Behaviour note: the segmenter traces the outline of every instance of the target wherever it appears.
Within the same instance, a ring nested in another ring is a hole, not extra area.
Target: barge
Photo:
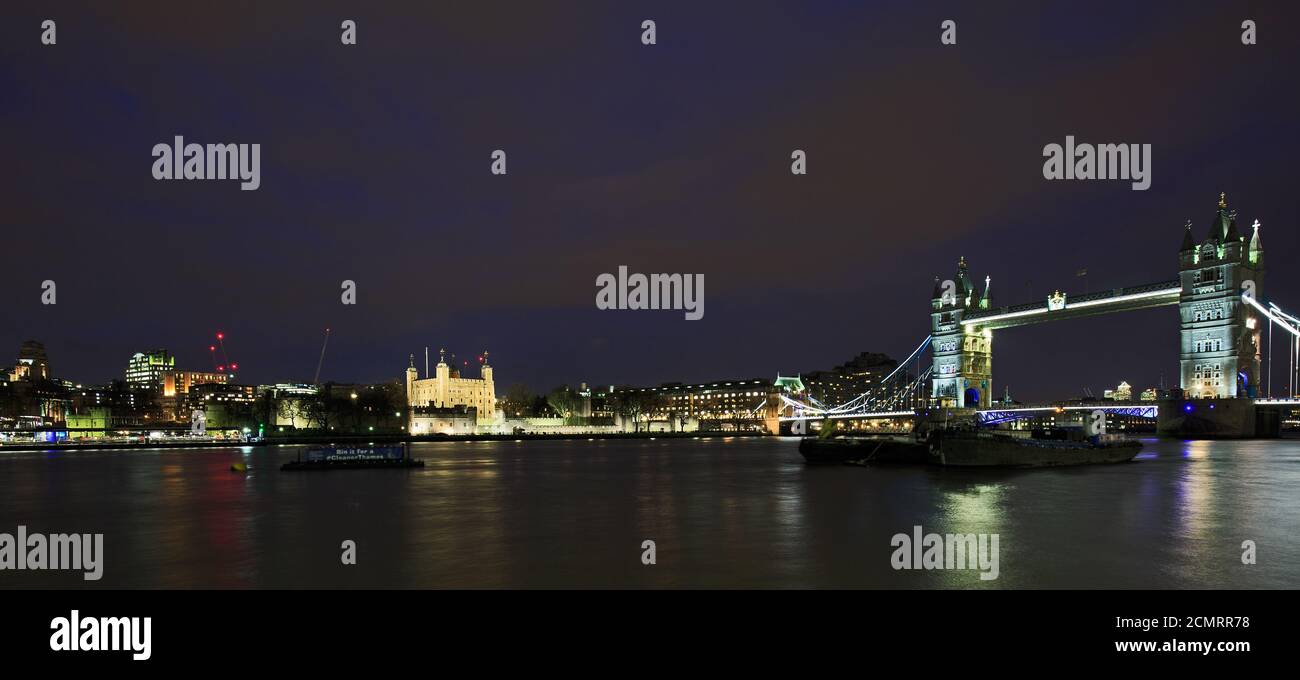
[[[1053,428],[1036,430],[1020,435],[1001,431],[969,427],[920,429],[909,435],[886,435],[870,437],[811,437],[800,440],[799,450],[808,465],[838,464],[925,463],[956,467],[1042,467],[1129,462],[1141,451],[1142,443],[1116,435],[1086,435],[1081,428]]]
[[[800,441],[799,450],[808,465],[841,464],[920,463],[928,462],[928,448],[924,442],[911,435],[884,435],[873,437],[804,438]]]
[[[1037,430],[1029,437],[1018,436],[992,431],[950,431],[936,430],[930,440],[930,462],[945,466],[974,467],[1038,467],[1117,463],[1131,461],[1142,449],[1141,442],[1116,435],[1102,435],[1084,436],[1081,431],[1059,430]]]
[[[281,471],[351,469],[396,468],[424,467],[424,460],[411,458],[408,445],[404,443],[378,446],[371,445],[361,446],[332,446],[307,448],[305,458],[301,452],[297,460],[286,463],[281,466]]]

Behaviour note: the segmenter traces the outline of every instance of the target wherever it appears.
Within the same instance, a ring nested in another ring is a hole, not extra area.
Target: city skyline
[[[175,357],[169,348],[157,348],[147,351],[135,352],[126,361],[123,369],[116,375],[98,381],[76,380],[74,376],[62,375],[51,369],[47,350],[42,365],[49,372],[42,378],[57,381],[65,381],[77,387],[106,387],[121,381],[129,388],[162,388],[165,375],[175,375],[177,381],[193,375],[210,381],[250,386],[352,384],[400,384],[405,377],[374,381],[325,378],[315,383],[309,380],[281,379],[250,381],[240,380],[238,371],[219,366],[212,370],[175,363]],[[835,365],[771,377],[755,375],[719,376],[703,380],[682,380],[671,377],[646,383],[610,382],[594,382],[578,379],[547,386],[531,385],[514,381],[501,383],[498,397],[504,396],[511,386],[522,385],[538,394],[544,394],[547,390],[563,388],[575,389],[585,385],[601,388],[653,388],[668,385],[690,386],[732,379],[764,379],[774,383],[776,378],[799,378],[813,375],[834,373],[853,364],[854,359]],[[444,350],[440,353],[450,356],[431,360],[428,370],[412,354],[408,355],[409,365],[404,375],[414,368],[419,381],[435,378],[434,363],[445,363],[459,371],[484,367],[484,354],[475,355],[474,361],[462,360],[456,355]],[[150,374],[148,382],[138,376],[133,378],[133,372],[139,373],[136,363],[154,354],[164,354],[171,363],[156,367],[158,374]],[[883,353],[862,351],[856,359],[868,356],[882,360],[892,366],[899,366],[900,360]],[[23,366],[23,353],[33,342],[45,351],[45,345],[40,339],[28,339],[22,343],[15,366]],[[1130,386],[1135,393],[1151,389],[1166,389],[1166,382],[1149,385]],[[1129,381],[1121,378],[1117,384],[1090,391],[1099,394],[1108,394]],[[1086,391],[1060,397],[1065,400],[1096,396]],[[1005,385],[993,398],[1000,399],[1011,390],[1009,385]],[[845,394],[843,401],[855,395]],[[4,375],[11,373],[6,367]]]
[[[278,26],[274,34],[245,31],[238,12],[208,8],[94,8],[65,19],[57,51],[25,39],[5,41],[1,73],[0,146],[24,162],[3,169],[8,264],[0,274],[10,315],[0,347],[43,340],[59,374],[94,383],[116,377],[122,355],[167,346],[189,370],[203,370],[212,331],[230,334],[247,383],[311,380],[325,327],[334,329],[321,378],[363,383],[400,379],[408,355],[426,346],[492,351],[504,384],[656,384],[825,369],[866,350],[902,358],[925,332],[932,277],[951,273],[959,256],[992,279],[996,305],[1036,301],[1056,290],[1095,290],[1172,277],[1186,219],[1201,238],[1222,190],[1247,224],[1259,219],[1271,252],[1295,252],[1295,202],[1286,183],[1297,140],[1269,135],[1300,114],[1295,90],[1278,86],[1298,48],[1265,40],[1259,51],[1207,49],[1234,40],[1239,20],[1230,8],[1113,7],[1093,16],[1065,16],[1067,5],[991,6],[961,20],[961,49],[942,51],[934,40],[940,13],[913,6],[709,8],[682,3],[656,8],[661,38],[652,51],[615,38],[640,25],[637,10],[595,5],[578,16],[537,8],[503,17],[479,7],[362,16],[358,49],[340,54],[333,20],[294,21],[291,9],[257,7],[258,21]],[[1176,382],[1172,311],[1151,310],[1001,333],[993,393],[1046,401],[1129,382],[1136,387]],[[1044,181],[1041,149],[1068,136],[1150,142],[1154,159],[1150,189],[1135,192],[1125,183]],[[625,265],[636,271],[698,271],[709,276],[707,317],[689,322],[673,311],[602,311],[593,304],[596,276]],[[263,144],[261,186],[249,192],[227,183],[156,182],[149,149],[178,135],[203,142],[237,140]],[[1269,297],[1286,308],[1300,307],[1300,292],[1281,276],[1270,279]],[[1285,6],[1256,11],[1260,22],[1287,26],[1297,10]],[[502,147],[511,153],[508,176],[490,175],[490,153]],[[791,177],[788,160],[794,147],[808,152],[808,175]],[[356,280],[358,304],[339,305],[341,280]],[[58,281],[58,305],[42,306],[40,283]],[[12,26],[39,25],[39,10],[18,8]],[[200,22],[211,29],[181,41],[176,28]]]
[[[1300,3],[1045,0],[805,2],[757,0],[386,2],[73,2],[0,8],[0,378],[0,586],[16,603],[0,628],[5,650],[45,665],[255,663],[256,646],[302,664],[435,659],[392,626],[423,634],[421,604],[476,633],[500,608],[445,609],[449,594],[600,591],[602,607],[578,618],[605,629],[618,591],[839,591],[900,601],[861,632],[924,663],[935,647],[1039,670],[1042,653],[1127,666],[1269,662],[1289,630],[1272,602],[1300,586],[1300,283],[1289,270],[1300,243],[1296,174]],[[993,620],[938,630],[966,590],[1001,591]],[[737,617],[804,632],[839,618],[804,609]],[[675,607],[655,629],[615,632],[622,642],[658,639],[683,616]]]

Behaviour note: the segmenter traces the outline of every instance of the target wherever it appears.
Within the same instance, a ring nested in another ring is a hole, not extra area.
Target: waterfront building
[[[112,422],[112,416],[111,409],[107,407],[92,407],[77,412],[69,413],[66,418],[66,426],[70,432],[70,438],[76,439],[81,437],[71,431],[86,430],[93,431],[90,436],[102,436],[102,431],[108,429]]]
[[[142,408],[148,401],[145,391],[133,388],[123,380],[114,380],[107,384],[87,386],[75,389],[72,393],[72,405],[75,410],[80,411],[88,408],[101,407],[108,407],[119,413],[135,412],[137,408]]]
[[[800,378],[809,395],[826,405],[831,406],[845,403],[876,387],[898,367],[898,362],[885,354],[864,351],[845,363],[828,370],[802,374]]]
[[[478,424],[489,424],[495,421],[497,401],[492,368],[488,362],[488,353],[484,352],[480,359],[480,379],[462,377],[459,370],[446,362],[445,350],[439,350],[439,361],[434,370],[434,375],[420,378],[412,354],[406,376],[407,408],[424,407],[446,408],[462,406],[476,410]]]
[[[102,438],[116,431],[122,432],[145,427],[151,423],[141,415],[129,411],[119,412],[109,406],[75,408],[67,415],[65,425],[68,431],[68,438],[72,440]]]
[[[612,388],[599,411],[594,408],[592,412],[609,412],[616,418],[633,423],[633,429],[641,429],[640,423],[667,422],[669,431],[748,429],[761,426],[767,411],[769,397],[775,389],[772,381],[756,378],[696,383],[664,383],[657,387],[641,387],[625,386]]]
[[[255,386],[231,384],[223,382],[212,382],[195,385],[187,394],[189,407],[194,408],[202,408],[206,405],[221,403],[253,403],[256,398]]]
[[[151,388],[149,396],[157,398],[163,417],[180,422],[189,422],[194,408],[202,408],[202,404],[196,404],[192,396],[197,387],[209,385],[227,385],[232,375],[221,373],[172,370],[162,371],[161,395]]]
[[[255,411],[256,391],[254,386],[211,382],[196,385],[190,390],[184,402],[185,406],[182,420],[188,421],[190,412],[201,410],[205,412],[208,428],[254,427],[258,424]]]
[[[29,340],[22,343],[17,360],[12,370],[0,374],[7,378],[0,386],[0,429],[27,429],[63,423],[69,406],[70,394],[67,388],[68,382],[52,378],[44,346],[40,342]]]
[[[254,393],[266,399],[271,407],[268,416],[271,426],[278,431],[318,428],[324,426],[323,408],[319,407],[322,391],[319,386],[302,383],[280,383],[272,385],[258,385]]]
[[[448,435],[473,434],[477,431],[478,415],[473,407],[458,406],[442,408],[438,407],[418,406],[411,408],[410,433],[415,435],[443,434]]]
[[[42,343],[32,340],[27,340],[21,345],[17,361],[9,375],[9,381],[30,380],[47,380],[51,378],[48,361],[45,349]]]

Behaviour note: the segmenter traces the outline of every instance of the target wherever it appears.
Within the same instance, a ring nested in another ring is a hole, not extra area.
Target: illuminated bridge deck
[[[967,313],[962,319],[961,324],[984,329],[997,329],[1041,323],[1046,321],[1087,316],[1106,313],[1178,304],[1182,284],[1177,280],[1173,280],[1137,286],[1120,288],[1074,296],[1066,295],[1064,303],[1055,308],[1046,300]]]

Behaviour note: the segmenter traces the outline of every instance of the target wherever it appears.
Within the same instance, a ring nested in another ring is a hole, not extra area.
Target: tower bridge
[[[1235,210],[1230,212],[1223,194],[1205,239],[1196,242],[1190,221],[1186,224],[1178,258],[1178,279],[1073,296],[1057,290],[1043,300],[1007,307],[993,307],[988,276],[981,294],[971,279],[964,258],[959,261],[956,279],[941,281],[936,277],[931,303],[932,364],[932,402],[937,406],[987,409],[991,406],[993,331],[1050,321],[1178,304],[1180,316],[1180,387],[1189,397],[1257,397],[1261,362],[1261,315],[1248,298],[1259,297],[1263,280],[1263,249],[1257,220],[1248,241],[1238,230]]]
[[[1188,220],[1177,256],[1177,278],[1077,295],[1057,290],[1040,300],[1007,306],[994,306],[987,275],[981,292],[972,280],[964,257],[959,260],[955,279],[936,279],[931,300],[931,332],[896,371],[871,390],[840,405],[823,404],[805,394],[784,394],[772,402],[772,416],[782,421],[821,419],[895,419],[914,416],[923,411],[961,409],[986,425],[1027,418],[1046,410],[1093,409],[1138,418],[1160,418],[1162,431],[1237,436],[1254,434],[1257,410],[1270,411],[1292,404],[1300,387],[1300,319],[1261,299],[1264,271],[1264,253],[1257,219],[1247,237],[1238,229],[1236,212],[1228,209],[1226,197],[1220,193],[1218,208],[1203,238],[1198,241]],[[1165,410],[1153,402],[1059,405],[1016,408],[993,407],[992,343],[994,331],[1053,321],[1177,304],[1179,316],[1178,348],[1182,402],[1165,404]],[[1262,336],[1267,330],[1271,368],[1272,330],[1275,325],[1290,337],[1288,399],[1271,399],[1272,383],[1262,390]],[[929,348],[931,364],[913,376],[903,369]],[[1192,399],[1230,399],[1198,406]]]

